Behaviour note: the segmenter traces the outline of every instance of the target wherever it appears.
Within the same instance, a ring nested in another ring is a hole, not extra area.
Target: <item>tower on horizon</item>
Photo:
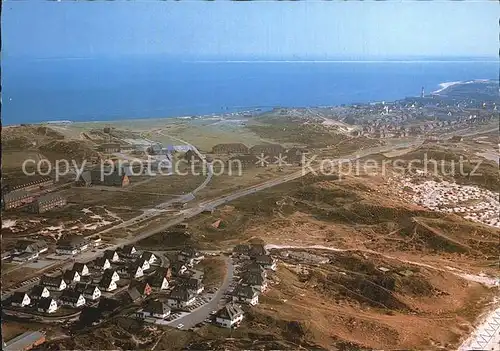
[[[424,87],[421,88],[421,93],[420,97],[423,98],[424,98],[425,92]]]

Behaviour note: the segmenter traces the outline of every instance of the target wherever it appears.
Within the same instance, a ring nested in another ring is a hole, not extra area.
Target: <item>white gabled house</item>
[[[12,307],[13,306],[24,307],[30,305],[31,301],[30,297],[25,293],[23,292],[15,292],[12,297],[11,300]]]
[[[111,278],[111,276],[103,276],[99,284],[99,289],[102,291],[110,292],[115,290],[117,289],[117,285],[115,280],[114,282]]]
[[[57,302],[52,298],[50,297],[46,297],[48,298],[41,298],[38,302],[37,306],[37,310],[40,312],[49,313],[54,313],[58,308]]]
[[[63,305],[67,305],[73,307],[80,307],[84,305],[85,305],[86,301],[82,293],[75,291],[69,290],[65,290],[60,297],[60,300]]]
[[[31,290],[29,294],[31,299],[33,300],[37,300],[43,298],[49,297],[50,296],[50,292],[49,291],[46,287],[41,285],[37,285]]]
[[[215,317],[216,319],[216,323],[221,326],[227,328],[231,328],[234,326],[239,324],[243,319],[244,314],[243,311],[239,305],[233,303],[229,303],[216,313]]]
[[[158,259],[158,258],[154,253],[147,251],[146,251],[142,253],[141,257],[149,262],[149,264],[154,264]]]
[[[104,271],[111,268],[111,264],[109,259],[105,257],[99,257],[101,258],[97,258],[94,262],[94,267],[97,269]]]
[[[141,267],[142,271],[146,271],[146,270],[150,269],[150,265],[149,261],[143,258],[139,258],[133,263],[136,265],[140,267]]]
[[[112,281],[116,282],[120,280],[120,275],[113,269],[108,269],[106,270],[105,270],[102,277],[109,277]]]
[[[171,312],[171,310],[169,306],[163,302],[156,300],[152,301],[149,301],[146,306],[141,312],[142,314],[142,318],[150,317],[159,318],[163,319],[169,316]]]
[[[111,262],[116,262],[120,261],[120,258],[117,252],[118,251],[112,250],[106,250],[104,253],[103,257],[108,259]]]
[[[73,283],[79,282],[81,278],[78,272],[74,270],[70,270],[65,272],[64,271],[63,278],[67,285],[69,285]]]
[[[90,275],[89,269],[87,265],[84,263],[74,263],[72,270],[78,272],[81,278],[82,277]]]
[[[192,305],[195,301],[196,298],[194,293],[185,287],[181,286],[176,286],[172,291],[167,299],[167,303],[169,307],[178,308],[183,308]]]
[[[43,276],[41,280],[41,285],[45,286],[48,290],[61,291],[67,288],[67,285],[62,276],[55,277],[47,276]]]
[[[89,301],[94,301],[100,298],[101,294],[101,292],[99,288],[95,285],[89,284],[80,283],[76,285],[75,290],[76,291],[83,294],[84,298]]]
[[[252,305],[257,305],[258,303],[259,291],[252,287],[253,286],[248,286],[238,285],[235,290],[233,294],[233,301],[238,301],[244,303],[246,303]]]

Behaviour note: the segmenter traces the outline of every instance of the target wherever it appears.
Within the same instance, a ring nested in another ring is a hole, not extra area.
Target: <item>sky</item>
[[[168,2],[152,1],[64,1],[58,2],[33,0],[29,1],[4,1],[2,13],[2,59],[56,59],[114,57],[151,55],[168,57],[227,60],[235,59],[324,60],[340,58],[354,59],[414,57],[498,57],[498,30],[499,4],[495,1],[394,1],[381,2],[335,1],[331,2],[319,1],[284,2],[270,1],[238,2],[217,1],[213,2],[191,1]]]

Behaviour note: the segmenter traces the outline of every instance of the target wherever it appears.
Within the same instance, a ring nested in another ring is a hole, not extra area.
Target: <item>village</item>
[[[425,179],[425,174],[421,172],[414,177],[397,177],[390,180],[389,184],[396,187],[401,195],[409,194],[411,201],[430,210],[445,213],[453,213],[458,214],[467,219],[500,229],[499,209],[500,207],[499,198],[499,194],[487,189],[482,189],[477,186],[466,185],[462,185],[444,180],[440,181],[430,180]]]
[[[244,317],[245,309],[258,304],[260,294],[268,290],[267,279],[268,271],[276,271],[276,259],[269,255],[262,244],[237,245],[232,252],[203,252],[188,246],[179,251],[162,252],[140,251],[133,245],[126,245],[116,250],[106,249],[99,238],[89,240],[76,236],[60,242],[56,249],[56,255],[79,258],[87,251],[101,250],[104,255],[88,262],[75,262],[70,270],[42,276],[33,287],[16,291],[3,302],[5,315],[38,320],[47,323],[64,323],[75,320],[79,327],[97,325],[110,316],[122,313],[130,318],[141,320],[148,323],[176,328],[182,330],[197,328],[208,322],[224,328],[237,328]],[[196,267],[208,256],[222,257],[227,266],[226,275],[218,288],[205,289],[203,282],[204,272]],[[23,239],[15,249],[25,254],[46,255],[47,246],[41,241],[29,242]],[[26,332],[24,350],[34,345],[32,332]],[[23,338],[16,338],[13,342],[18,346],[22,344]],[[6,349],[11,349],[7,343]]]

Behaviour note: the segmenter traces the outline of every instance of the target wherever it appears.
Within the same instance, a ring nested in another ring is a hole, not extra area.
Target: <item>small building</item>
[[[13,209],[21,207],[33,202],[34,198],[32,194],[29,193],[25,190],[16,190],[3,195],[2,198],[3,209],[7,211]]]
[[[116,262],[120,261],[120,258],[118,252],[114,250],[105,250],[103,257],[108,259],[111,262]]]
[[[200,294],[204,289],[204,287],[201,280],[194,278],[183,278],[178,282],[180,286],[186,287],[188,289],[192,291],[196,294]]]
[[[15,247],[15,251],[19,253],[27,252],[30,253],[43,253],[47,251],[48,249],[47,243],[45,241],[41,240],[34,241],[30,240],[19,240],[18,242],[17,240]]]
[[[72,270],[78,272],[81,278],[82,277],[90,275],[90,273],[88,267],[85,263],[74,263]]]
[[[178,260],[182,262],[185,262],[187,265],[192,266],[195,264],[199,263],[200,261],[204,259],[204,255],[198,250],[192,247],[189,246],[184,248],[178,253]]]
[[[183,308],[192,305],[195,301],[195,294],[191,291],[185,287],[181,286],[176,286],[172,291],[167,299],[167,303],[169,307],[176,308]]]
[[[98,146],[98,150],[102,152],[109,153],[117,153],[121,152],[121,147],[119,143],[105,143]]]
[[[164,290],[168,289],[169,285],[168,279],[161,272],[159,273],[157,272],[151,276],[147,278],[147,281],[150,286],[155,289]]]
[[[37,198],[30,204],[29,208],[30,212],[40,214],[51,210],[59,207],[63,207],[67,204],[67,200],[61,195],[56,193],[49,194],[43,195]]]
[[[244,303],[246,303],[252,305],[257,305],[258,303],[259,292],[251,286],[248,286],[238,285],[234,291],[233,294],[233,301],[238,301]]]
[[[243,244],[237,244],[233,249],[233,256],[243,258],[249,258],[250,246],[251,245]]]
[[[58,305],[56,301],[52,297],[48,297],[46,298],[42,298],[38,301],[37,306],[37,310],[40,312],[48,313],[52,313],[56,312],[59,306]]]
[[[169,306],[165,303],[158,300],[152,300],[154,301],[149,301],[143,309],[142,312],[142,318],[150,317],[163,319],[169,316],[171,312],[171,310]]]
[[[241,143],[226,143],[222,144],[218,144],[214,146],[213,145],[212,152],[214,154],[248,154],[249,150],[247,146]]]
[[[101,292],[98,286],[92,284],[78,283],[75,287],[75,291],[81,293],[87,301],[94,301],[99,299],[101,295]]]
[[[38,177],[35,179],[29,179],[28,181],[24,180],[24,181],[16,184],[8,185],[7,188],[9,192],[18,191],[22,190],[27,192],[32,191],[42,190],[51,187],[54,183],[53,179],[49,177]]]
[[[41,285],[45,286],[49,290],[58,291],[62,291],[67,288],[67,285],[65,281],[62,276],[55,277],[44,275],[41,280]]]
[[[36,252],[23,252],[23,253],[13,256],[12,259],[13,261],[22,262],[26,262],[34,260],[39,257],[39,254]]]
[[[120,266],[118,269],[118,273],[119,273],[124,276],[130,277],[132,279],[136,279],[141,277],[144,276],[143,270],[142,270],[141,266],[139,266],[133,263],[130,263],[132,264]]]
[[[33,287],[30,292],[29,295],[32,301],[33,300],[38,300],[42,298],[45,298],[50,297],[50,292],[45,286],[41,285],[36,285],[38,286]]]
[[[27,351],[32,349],[38,346],[43,344],[46,340],[45,335],[40,332],[36,331],[28,331],[10,340],[2,346],[2,350],[7,351]]]
[[[267,288],[267,283],[266,279],[263,274],[253,273],[247,272],[241,275],[241,277],[240,284],[244,286],[250,286],[262,292]]]
[[[250,273],[261,274],[265,276],[263,277],[267,277],[267,273],[265,268],[256,262],[254,261],[250,261],[250,262],[242,267],[241,270],[244,273]]]
[[[102,291],[110,292],[116,290],[117,288],[117,286],[116,281],[112,280],[111,277],[112,276],[103,276],[99,283],[99,289]]]
[[[90,238],[91,242],[94,247],[97,247],[102,244],[102,238],[98,235],[96,236],[94,236]]]
[[[11,302],[12,306],[24,307],[30,305],[31,301],[30,297],[24,292],[20,292],[16,291],[11,298]]]
[[[171,272],[173,276],[180,276],[184,274],[187,270],[187,269],[186,265],[182,262],[178,261],[173,261],[175,262],[171,262],[170,265]]]
[[[58,241],[56,248],[56,253],[66,255],[75,255],[80,252],[88,249],[89,242],[88,239],[82,236],[75,235]]]
[[[62,304],[77,308],[82,306],[85,305],[86,301],[82,293],[79,292],[74,290],[65,290],[59,298]]]
[[[231,328],[234,326],[239,324],[243,319],[244,313],[240,306],[234,303],[227,304],[221,309],[216,313],[215,318],[217,324],[223,327],[227,328]]]
[[[95,260],[93,265],[95,269],[98,269],[102,271],[105,271],[111,268],[111,264],[109,260],[109,259],[104,256],[105,257],[100,257]]]
[[[74,270],[67,270],[69,271],[65,271],[63,275],[63,278],[67,285],[70,285],[74,283],[79,282],[81,278],[78,272]]]
[[[129,258],[133,257],[136,253],[137,252],[136,248],[132,245],[126,245],[119,251],[120,253],[120,255],[125,257]]]
[[[124,170],[116,169],[115,170],[107,169],[103,167],[102,169],[94,169],[90,171],[91,175],[91,183],[95,185],[110,186],[127,187],[130,183],[129,178]]]
[[[154,253],[147,251],[146,251],[142,253],[141,258],[147,260],[150,265],[155,263],[158,259],[156,255]]]
[[[260,255],[255,258],[255,262],[260,265],[266,269],[270,269],[274,271],[276,270],[277,266],[276,260],[272,257],[269,255]]]
[[[152,291],[151,287],[147,282],[143,281],[132,280],[127,291],[133,302],[139,298],[137,297],[144,298],[150,295]]]
[[[112,269],[108,269],[104,271],[103,276],[104,277],[109,277],[111,280],[116,282],[120,280],[120,276],[117,271],[116,271]]]

